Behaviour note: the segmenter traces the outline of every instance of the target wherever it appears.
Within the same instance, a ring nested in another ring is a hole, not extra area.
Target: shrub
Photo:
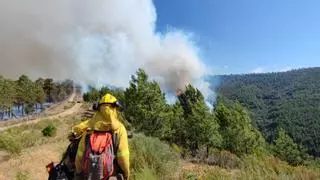
[[[19,138],[18,136],[14,136],[8,133],[2,133],[0,137],[0,148],[5,150],[9,152],[11,154],[20,154],[23,148],[22,146],[17,139]]]
[[[241,159],[234,154],[231,153],[227,151],[217,151],[219,152],[215,152],[210,156],[206,159],[206,163],[210,165],[217,165],[223,168],[229,169],[240,168],[242,163]]]
[[[141,134],[136,134],[130,141],[131,163],[131,167],[133,172],[133,176],[144,174],[150,175],[154,173],[158,177],[164,178],[169,178],[176,170],[178,166],[179,160],[179,155],[172,150],[169,145],[162,142],[157,138],[147,137]]]
[[[278,133],[278,136],[275,141],[275,146],[274,144],[273,150],[276,156],[285,161],[286,161],[292,165],[298,165],[303,163],[304,156],[303,152],[300,151],[298,144],[296,144],[290,136],[282,129],[280,129]]]
[[[194,172],[190,171],[186,172],[184,172],[183,177],[184,179],[189,180],[197,180],[198,179],[198,175]]]
[[[33,130],[30,131],[17,133],[14,133],[14,131],[10,132],[10,131],[2,133],[0,136],[0,149],[3,149],[7,151],[11,154],[13,155],[20,154],[23,149],[26,148],[33,146],[34,146],[39,138],[39,134],[37,134],[37,132]]]
[[[144,167],[137,172],[136,173],[135,172],[134,179],[139,180],[155,180],[160,179],[156,177],[156,175],[155,170],[150,168],[146,166]]]
[[[55,126],[52,125],[48,125],[47,127],[42,130],[42,134],[45,136],[50,136],[51,137],[55,135],[57,130]]]

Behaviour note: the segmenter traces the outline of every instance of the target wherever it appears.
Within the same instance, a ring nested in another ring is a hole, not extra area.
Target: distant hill
[[[270,143],[274,139],[278,127],[282,127],[294,139],[296,143],[301,144],[307,148],[309,154],[320,156],[320,67],[314,68],[306,68],[285,72],[239,75],[225,75],[212,77],[212,82],[220,81],[220,85],[216,88],[219,98],[223,97],[227,101],[237,101],[250,110],[256,125]]]

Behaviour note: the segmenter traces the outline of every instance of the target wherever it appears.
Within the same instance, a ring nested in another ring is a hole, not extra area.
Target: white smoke
[[[161,34],[155,33],[156,12],[152,0],[56,0],[52,1],[44,0],[30,0],[26,1],[14,0],[0,0],[0,74],[11,77],[16,77],[24,73],[34,78],[39,76],[60,79],[70,78],[78,82],[89,84],[109,84],[126,87],[131,76],[140,67],[144,68],[151,77],[159,81],[164,90],[173,91],[189,83],[197,82],[199,88],[204,92],[208,92],[208,87],[201,79],[208,71],[199,58],[199,50],[192,40],[192,36],[176,30]]]

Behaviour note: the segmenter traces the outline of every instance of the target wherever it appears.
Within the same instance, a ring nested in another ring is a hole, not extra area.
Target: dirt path
[[[68,116],[76,113],[80,111],[81,109],[82,103],[77,103],[77,100],[81,99],[75,94],[76,93],[72,94],[68,100],[58,105],[57,105],[50,110],[46,110],[44,113],[49,115],[32,120],[26,121],[22,121],[15,124],[2,127],[0,127],[0,132],[1,132],[10,128],[19,126],[25,124],[29,124],[36,123],[42,120],[47,119],[56,119]],[[65,110],[64,109],[67,104],[73,101],[74,102],[76,103],[71,107]]]

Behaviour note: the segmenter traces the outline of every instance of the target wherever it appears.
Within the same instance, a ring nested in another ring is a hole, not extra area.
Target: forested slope
[[[313,155],[320,156],[320,72],[320,68],[306,68],[284,72],[259,74],[233,75],[227,75],[212,77],[212,81],[219,79],[220,84],[216,89],[219,95],[219,99],[223,97],[226,101],[237,101],[251,111],[253,119],[258,128],[269,142],[272,142],[278,132],[278,128],[282,128],[293,138],[296,143],[301,144],[308,149],[308,152]]]

